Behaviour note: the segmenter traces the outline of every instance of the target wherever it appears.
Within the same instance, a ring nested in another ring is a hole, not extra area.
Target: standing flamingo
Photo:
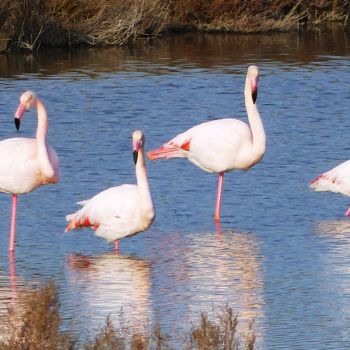
[[[90,227],[96,230],[96,235],[104,238],[108,241],[115,241],[115,252],[118,253],[118,240],[125,237],[131,236],[148,229],[154,220],[155,213],[149,188],[147,177],[144,153],[144,136],[142,131],[136,130],[132,134],[133,153],[136,175],[137,185],[125,184],[107,189],[97,194],[89,200],[76,203],[84,206],[75,213],[66,216],[66,220],[69,221],[65,233],[72,229],[84,227]]]
[[[256,103],[258,88],[259,71],[257,66],[250,66],[247,71],[244,94],[245,94],[245,104],[248,116],[249,126],[245,123],[239,120],[231,118],[220,119],[202,123],[193,127],[186,131],[178,135],[157,149],[150,151],[147,155],[150,160],[162,158],[171,158],[178,157],[187,158],[193,163],[205,171],[209,172],[218,173],[219,177],[215,213],[215,221],[220,221],[220,211],[224,173],[235,169],[246,170],[253,166],[261,160],[265,152],[266,137],[263,125],[257,107]]]
[[[30,108],[34,106],[37,110],[38,118],[38,124],[35,139],[27,138],[12,138],[4,140],[0,142],[0,191],[12,194],[11,226],[9,251],[14,253],[15,237],[17,195],[30,192],[42,185],[52,183],[57,183],[59,180],[59,163],[57,155],[53,148],[46,143],[46,138],[48,130],[48,122],[47,113],[43,103],[33,91],[27,91],[20,96],[20,104],[15,115],[15,124],[18,131],[23,114]]]
[[[342,194],[350,197],[350,160],[347,160],[330,170],[318,176],[312,180],[309,186],[312,190],[317,191],[328,191]],[[346,216],[350,216],[350,208],[348,208],[344,215]]]

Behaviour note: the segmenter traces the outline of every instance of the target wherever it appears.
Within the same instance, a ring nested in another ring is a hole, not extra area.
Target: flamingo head
[[[135,165],[137,163],[139,150],[143,147],[144,143],[144,136],[143,132],[139,130],[135,130],[133,133],[132,137],[133,141],[133,157]]]
[[[253,102],[255,105],[257,98],[258,90],[259,70],[257,66],[253,65],[248,67],[247,78],[249,82],[250,87],[250,91]]]
[[[20,127],[20,123],[24,113],[25,112],[36,105],[37,101],[37,96],[34,92],[30,91],[26,91],[21,95],[20,100],[20,104],[15,114],[15,118],[14,118],[17,131]]]

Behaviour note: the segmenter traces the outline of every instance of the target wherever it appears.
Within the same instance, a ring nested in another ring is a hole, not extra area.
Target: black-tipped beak
[[[257,90],[254,90],[252,93],[252,98],[254,105],[256,103],[257,97]]]
[[[138,151],[134,150],[133,153],[133,157],[135,165],[136,165],[138,158]]]
[[[20,127],[20,119],[15,117],[14,119],[16,128],[18,131]]]

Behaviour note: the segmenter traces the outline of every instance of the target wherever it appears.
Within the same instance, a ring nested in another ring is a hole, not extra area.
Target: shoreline
[[[131,0],[126,4],[119,0],[102,0],[97,4],[92,0],[65,2],[57,0],[38,1],[34,4],[24,0],[20,0],[14,4],[11,0],[5,0],[0,6],[0,15],[3,25],[0,34],[0,53],[19,51],[38,51],[42,47],[60,48],[124,46],[138,39],[148,40],[169,33],[185,33],[189,32],[247,34],[318,30],[334,25],[343,27],[344,32],[350,31],[349,21],[350,5],[340,0],[324,0],[321,5],[315,0],[309,2],[272,0],[267,7],[263,0],[252,0],[245,2],[239,2],[232,0],[193,1],[189,0],[181,0],[170,3],[164,0]]]

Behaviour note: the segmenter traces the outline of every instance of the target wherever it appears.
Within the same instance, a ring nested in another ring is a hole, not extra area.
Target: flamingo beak
[[[258,77],[251,77],[251,90],[253,103],[255,104],[257,99],[258,89]]]
[[[23,117],[24,111],[25,113],[27,109],[26,108],[23,104],[20,104],[15,114],[14,120],[15,122],[16,129],[19,130],[22,117]]]
[[[133,148],[133,157],[135,165],[136,165],[138,158],[138,152],[140,148],[141,144],[140,141],[136,141]]]

